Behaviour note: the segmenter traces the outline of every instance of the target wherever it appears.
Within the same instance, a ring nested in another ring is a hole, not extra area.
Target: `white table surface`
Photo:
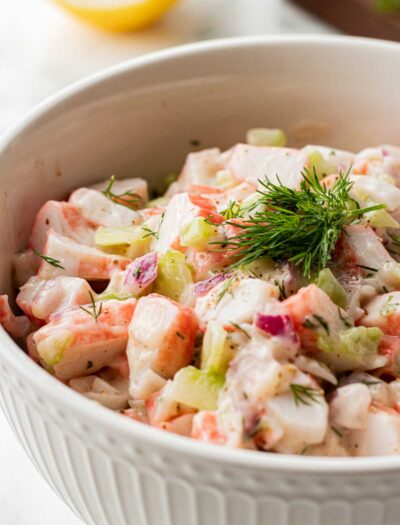
[[[70,83],[110,65],[133,56],[161,48],[199,40],[229,36],[270,33],[326,33],[332,30],[281,0],[182,0],[179,6],[153,27],[140,32],[127,35],[115,35],[103,33],[80,22],[66,14],[48,0],[1,0],[0,18],[0,133],[34,105],[47,96]],[[0,411],[0,525],[78,525],[82,523],[54,494],[32,466],[17,442],[4,417]]]

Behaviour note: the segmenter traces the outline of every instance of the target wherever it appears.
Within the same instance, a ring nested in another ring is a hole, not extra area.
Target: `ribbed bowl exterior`
[[[27,385],[23,384],[14,370],[2,363],[0,367],[0,387],[2,407],[11,426],[30,459],[51,487],[84,522],[93,525],[398,525],[400,513],[400,473],[344,475],[340,474],[306,474],[267,472],[255,469],[230,466],[155,449],[152,445],[133,440],[128,443],[117,434],[90,426],[78,412],[67,412],[53,403],[49,403]]]
[[[202,145],[228,147],[244,138],[246,129],[256,125],[280,126],[290,131],[293,142],[306,140],[298,135],[300,128],[310,143],[323,142],[345,148],[360,148],[367,144],[398,141],[400,134],[400,91],[394,75],[400,65],[400,45],[348,38],[303,37],[281,38],[227,40],[169,50],[123,64],[75,86],[45,102],[0,139],[0,293],[11,292],[11,255],[25,247],[35,213],[47,199],[62,199],[75,187],[107,179],[113,172],[122,178],[137,173],[155,184],[162,173],[172,171],[183,162],[191,138],[201,139]],[[68,389],[34,364],[0,328],[0,400],[7,418],[28,456],[56,493],[89,525],[398,525],[400,521],[400,458],[336,459],[289,457],[208,446],[155,430],[107,411]]]

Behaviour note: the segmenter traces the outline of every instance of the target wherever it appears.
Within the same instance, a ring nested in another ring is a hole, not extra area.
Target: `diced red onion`
[[[231,273],[220,273],[206,280],[198,282],[194,288],[196,296],[201,296],[205,295],[217,285],[225,280],[231,276]]]
[[[263,331],[273,336],[278,336],[290,338],[293,342],[297,342],[298,336],[294,328],[292,321],[288,315],[268,315],[257,313],[255,323],[258,328]]]
[[[129,264],[124,273],[121,291],[126,293],[130,293],[135,295],[140,293],[144,289],[151,285],[155,280],[157,276],[158,260],[158,256],[156,252],[151,252],[136,259],[130,264]]]

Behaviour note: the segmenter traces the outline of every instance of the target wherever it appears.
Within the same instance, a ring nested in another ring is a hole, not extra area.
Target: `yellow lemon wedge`
[[[107,30],[122,32],[143,28],[162,16],[177,0],[55,0],[55,2],[74,14],[87,22]]]

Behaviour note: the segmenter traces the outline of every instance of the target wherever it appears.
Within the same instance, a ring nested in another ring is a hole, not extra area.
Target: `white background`
[[[0,0],[0,133],[42,99],[68,84],[109,65],[136,55],[161,48],[199,40],[228,36],[269,33],[286,33],[327,32],[331,30],[288,4],[283,0],[182,0],[179,6],[153,27],[137,33],[126,35],[113,35],[100,32],[74,19],[47,0]],[[0,412],[0,525],[83,525],[52,492],[25,456]]]

